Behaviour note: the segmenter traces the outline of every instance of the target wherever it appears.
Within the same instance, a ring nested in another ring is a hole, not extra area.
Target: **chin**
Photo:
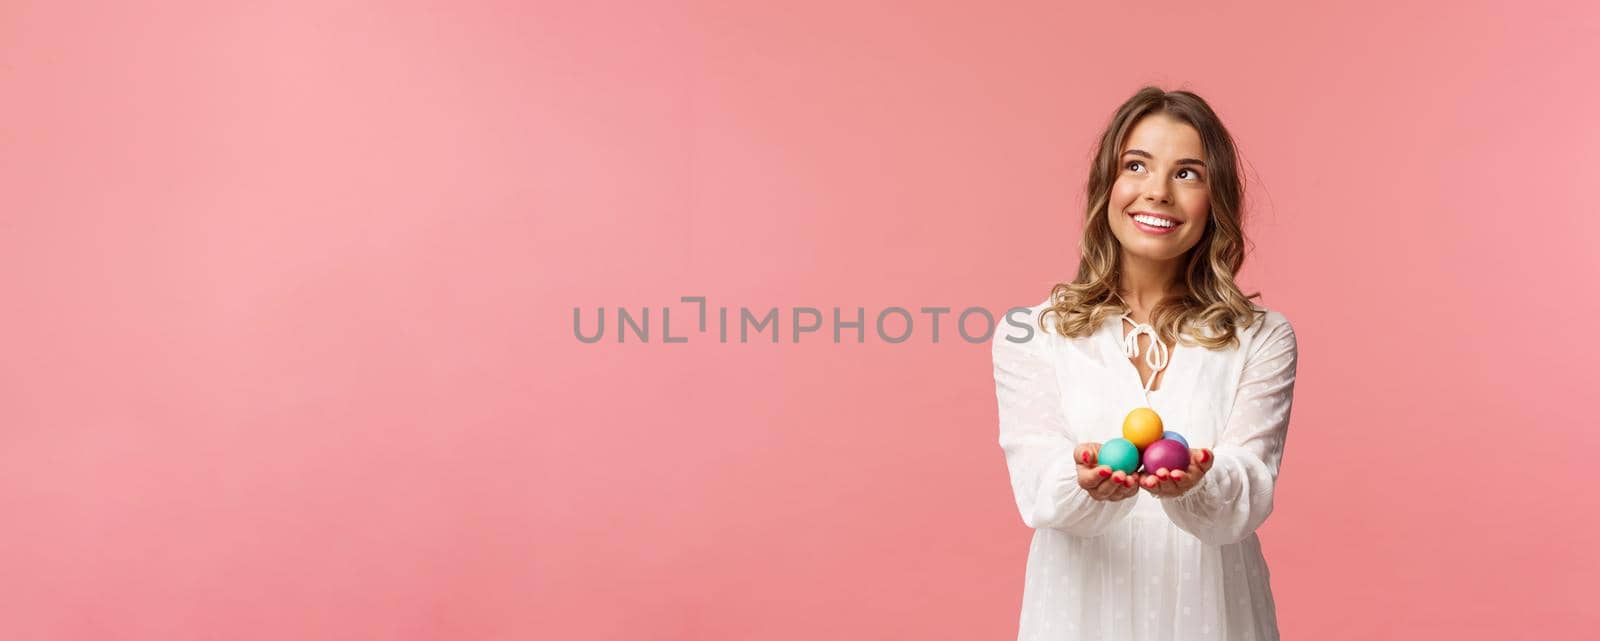
[[[1123,243],[1123,250],[1133,255],[1143,259],[1155,261],[1168,261],[1185,256],[1192,247],[1175,242],[1152,242],[1148,239],[1141,239],[1133,244]]]

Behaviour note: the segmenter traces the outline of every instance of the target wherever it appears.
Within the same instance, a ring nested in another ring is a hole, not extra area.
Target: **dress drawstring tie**
[[[1125,313],[1120,318],[1134,324],[1134,329],[1124,337],[1124,355],[1129,358],[1134,358],[1138,356],[1140,351],[1138,340],[1139,334],[1147,334],[1151,340],[1151,344],[1145,355],[1147,364],[1152,371],[1148,381],[1143,382],[1143,390],[1147,405],[1150,405],[1149,395],[1155,379],[1166,366],[1170,356],[1169,349],[1160,339],[1156,331],[1151,325],[1137,322]]]

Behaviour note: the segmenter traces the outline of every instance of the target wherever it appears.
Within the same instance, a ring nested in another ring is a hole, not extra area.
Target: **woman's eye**
[[[1194,170],[1185,168],[1185,169],[1180,170],[1180,174],[1185,173],[1189,174],[1191,178],[1198,180],[1202,177],[1196,172]]]
[[[1131,161],[1124,167],[1131,170],[1134,166],[1139,165],[1137,166],[1142,166],[1142,161]]]

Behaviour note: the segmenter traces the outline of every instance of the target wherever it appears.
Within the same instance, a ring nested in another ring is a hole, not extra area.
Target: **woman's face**
[[[1148,260],[1165,262],[1182,256],[1199,243],[1207,226],[1209,211],[1209,175],[1203,161],[1204,153],[1198,132],[1188,124],[1160,112],[1143,117],[1130,132],[1119,160],[1119,171],[1110,192],[1108,213],[1110,228],[1125,252]],[[1145,214],[1170,222],[1171,226],[1146,225],[1133,217]]]

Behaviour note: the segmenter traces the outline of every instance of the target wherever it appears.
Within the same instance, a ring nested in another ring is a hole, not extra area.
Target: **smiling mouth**
[[[1157,229],[1172,229],[1184,224],[1177,219],[1161,215],[1144,212],[1133,212],[1128,215],[1131,219],[1142,225]]]

